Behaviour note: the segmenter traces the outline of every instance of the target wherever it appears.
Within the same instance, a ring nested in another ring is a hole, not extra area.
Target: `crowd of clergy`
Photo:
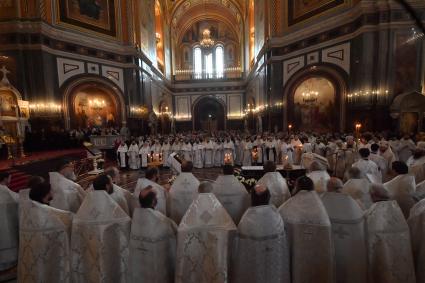
[[[83,189],[75,180],[74,169],[71,163],[64,161],[49,176],[49,181],[39,177],[32,177],[26,190],[16,193],[7,188],[11,177],[6,173],[0,173],[0,220],[2,231],[0,242],[0,271],[16,266],[18,282],[236,282],[315,282],[322,283],[343,282],[404,283],[425,282],[425,245],[421,244],[425,236],[425,142],[413,142],[409,137],[388,141],[380,138],[364,136],[358,139],[351,137],[288,136],[284,138],[268,135],[242,138],[201,138],[177,140],[178,147],[168,140],[142,141],[142,147],[135,141],[123,152],[118,148],[120,166],[127,165],[134,169],[144,166],[142,149],[148,147],[151,154],[161,154],[165,161],[168,152],[178,151],[184,159],[181,165],[181,172],[169,187],[158,184],[160,171],[155,167],[148,167],[131,192],[120,187],[120,170],[115,167],[106,168],[104,173],[96,177],[88,188]],[[264,174],[250,191],[234,176],[234,164],[246,166],[263,163]],[[193,167],[221,166],[223,173],[216,180],[200,182],[192,173]],[[298,178],[292,190],[277,168],[278,163],[288,170],[297,166],[307,170],[306,175]],[[217,144],[221,149],[220,163],[214,163]],[[131,155],[130,146],[135,146],[135,157]],[[212,156],[206,153],[212,147]],[[120,161],[120,152],[126,153]]]

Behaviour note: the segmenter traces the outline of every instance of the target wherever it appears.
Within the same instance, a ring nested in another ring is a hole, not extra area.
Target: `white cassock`
[[[230,162],[233,166],[236,157],[235,146],[233,142],[232,141],[226,142],[223,145],[223,161],[224,159],[225,154],[230,154],[231,158],[231,160]]]
[[[173,152],[171,152],[171,147],[169,143],[164,143],[162,146],[161,151],[162,149],[162,155],[163,165],[164,167],[168,167],[171,165],[168,162],[169,155]]]
[[[413,150],[416,148],[415,143],[410,139],[404,140],[406,139],[402,139],[401,141],[400,139],[399,145],[397,149],[397,153],[398,159],[399,160],[406,163],[407,161],[412,155]]]
[[[425,180],[425,156],[423,156],[417,159],[415,159],[412,157],[414,156],[410,157],[406,164],[409,166],[409,173],[413,174],[415,177],[416,184],[417,183],[419,183]]]
[[[55,208],[76,213],[78,210],[85,197],[86,193],[80,185],[68,179],[61,174],[57,172],[49,172],[49,178],[51,186],[53,199],[50,203],[50,206],[55,207]]]
[[[391,149],[390,147],[384,152],[379,151],[379,155],[383,157],[386,160],[387,164],[387,168],[390,169],[392,168],[392,163],[397,160],[395,155]]]
[[[136,186],[133,194],[135,199],[137,203],[136,207],[139,207],[139,196],[141,191],[148,186],[152,186],[152,187],[156,194],[157,200],[157,204],[155,209],[165,215],[166,215],[167,211],[166,202],[167,204],[167,197],[166,190],[160,185],[148,179],[144,178],[139,178],[136,184]]]
[[[242,163],[243,166],[251,166],[252,164],[252,152],[253,144],[250,142],[245,142],[247,141],[243,142],[242,141],[242,145],[243,151],[242,149],[243,154]]]
[[[307,174],[307,178],[308,177],[313,180],[315,191],[319,193],[326,192],[327,190],[327,184],[330,179],[330,176],[327,171],[323,170],[318,170],[320,171],[313,171]]]
[[[250,204],[250,197],[247,191],[244,186],[238,180],[234,175],[221,175],[217,177],[216,181],[213,185],[213,190],[212,192],[217,198],[226,210],[236,225],[239,221],[246,210]]]
[[[290,282],[290,266],[289,249],[283,221],[276,209],[273,205],[250,207],[243,216],[238,226],[238,237],[236,238],[234,252],[232,268],[232,282],[239,283],[261,283]]]
[[[18,282],[56,282],[67,283],[71,282],[70,247],[72,216],[71,212],[61,210],[29,200],[28,196],[20,193],[19,208],[20,214],[19,237],[20,244],[19,251],[18,274],[17,272]]]
[[[267,172],[256,184],[261,184],[266,186],[270,193],[271,197],[269,203],[275,205],[276,209],[287,200],[291,197],[286,180],[279,172]]]
[[[158,211],[148,208],[137,208],[134,213],[132,221],[130,240],[130,256],[129,260],[130,278],[129,282],[140,282],[163,283],[173,282],[174,278],[175,263],[176,243],[177,225],[171,220]]]
[[[289,145],[284,142],[280,145],[282,164],[284,165],[288,164],[292,165],[293,163],[293,148]]]
[[[415,264],[416,276],[417,282],[425,282],[425,271],[424,267],[425,263],[425,246],[423,243],[425,236],[425,200],[422,200],[418,203],[411,209],[409,219],[407,220],[410,230],[411,240],[414,260]]]
[[[131,223],[131,219],[107,193],[106,191],[92,191],[87,194],[85,199],[77,213],[74,217],[72,225],[71,259],[72,282],[127,282],[128,273],[129,241]]]
[[[335,250],[336,274],[336,282],[354,283],[367,282],[367,253],[365,235],[363,212],[359,205],[349,196],[341,193],[333,192],[326,192],[321,197],[324,206],[327,212],[331,222],[333,239],[333,243]]]
[[[125,200],[127,205],[128,211],[129,216],[131,217],[135,208],[137,205],[138,201],[134,198],[132,193],[126,189],[124,189],[114,184],[114,191],[112,195],[111,196],[112,198],[116,194],[124,197]],[[124,211],[125,206],[123,203],[122,207]]]
[[[122,208],[127,215],[131,216],[131,213],[127,199],[124,192],[125,190],[115,184],[113,184],[113,193],[109,196],[116,201],[118,205]]]
[[[129,158],[128,161],[130,170],[131,169],[136,170],[140,168],[139,152],[139,148],[137,144],[131,144],[128,150],[128,154],[127,152]]]
[[[343,180],[345,176],[345,172],[350,168],[351,168],[355,158],[356,154],[352,149],[340,149],[336,151],[336,153],[334,162],[334,172],[337,177]]]
[[[172,185],[169,193],[168,212],[170,218],[177,223],[179,223],[194,199],[198,196],[198,188],[200,183],[192,173],[183,172],[178,175],[176,179]]]
[[[369,160],[373,161],[378,167],[383,179],[384,180],[388,172],[387,161],[381,156],[377,154],[373,153],[371,153],[369,157]]]
[[[242,144],[243,146],[242,142],[237,140],[236,142],[235,140],[235,151],[236,157],[234,158],[235,160],[235,164],[239,166],[242,165],[243,151]]]
[[[0,244],[0,271],[6,270],[16,265],[18,258],[18,247],[19,235],[18,230],[19,226],[18,217],[18,202],[19,198],[18,194],[12,191],[6,186],[0,184],[0,225],[1,229]]]
[[[363,178],[361,179],[350,179],[345,183],[341,192],[350,196],[357,202],[362,209],[368,209],[373,203],[370,193],[370,188],[371,184],[367,179]]]
[[[190,206],[183,218],[178,228],[175,283],[198,283],[221,282],[229,282],[230,253],[237,230],[231,218],[217,199],[212,193],[207,194],[199,194]]]
[[[362,173],[365,177],[369,174],[373,176],[376,181],[377,179],[380,184],[382,181],[382,175],[377,164],[374,162],[370,160],[366,159],[360,159],[352,164],[352,167],[358,168]]]
[[[196,142],[193,146],[193,166],[196,168],[203,168],[205,155],[205,149],[203,144],[196,144]]]
[[[369,282],[380,283],[415,283],[415,275],[409,228],[401,210],[395,201],[382,201],[374,204],[365,214],[366,219],[369,266]]]
[[[414,194],[413,195],[414,199],[418,202],[424,198],[425,198],[425,181],[423,181],[416,185],[416,190]]]
[[[391,199],[396,200],[407,220],[411,208],[415,203],[415,202],[412,196],[416,190],[416,185],[414,176],[409,174],[402,174],[404,175],[399,175],[384,184],[384,186],[388,193]]]
[[[205,147],[204,164],[205,168],[210,168],[214,166],[214,143],[210,141],[207,143],[205,143]]]
[[[214,147],[214,166],[216,167],[220,167],[223,165],[224,161],[223,148],[223,144],[216,143]]]
[[[140,161],[141,164],[140,164],[142,168],[146,168],[147,167],[150,160],[148,160],[148,156],[151,152],[151,150],[149,146],[143,146],[139,149]]]
[[[257,139],[253,142],[253,146],[256,146],[257,148],[257,154],[258,158],[256,162],[259,163],[263,163],[264,156],[263,147],[264,144],[262,139]]]
[[[290,247],[291,265],[292,283],[316,282],[331,283],[335,282],[335,273],[334,250],[332,240],[332,233],[330,221],[326,211],[319,197],[315,191],[300,191],[283,204],[278,210],[284,222],[288,237]]]
[[[126,157],[128,150],[128,148],[126,144],[122,145],[119,145],[118,149],[117,150],[117,156],[118,162],[121,168],[125,168],[127,166],[126,163]]]
[[[192,161],[192,152],[193,148],[191,144],[190,143],[186,143],[182,145],[181,149],[184,159],[188,161]]]
[[[274,141],[266,141],[265,144],[265,160],[275,162],[277,161],[277,154],[278,156],[276,149],[276,142]]]

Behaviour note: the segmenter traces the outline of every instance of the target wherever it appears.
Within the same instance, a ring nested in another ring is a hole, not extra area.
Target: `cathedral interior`
[[[125,126],[136,136],[143,133],[162,133],[203,130],[226,130],[247,129],[257,131],[280,131],[289,129],[322,132],[353,132],[358,124],[365,131],[391,130],[406,133],[416,133],[424,130],[425,100],[423,96],[425,79],[424,32],[425,3],[421,1],[296,0],[100,0],[1,0],[0,5],[0,65],[2,78],[0,92],[1,107],[0,118],[3,131],[17,139],[24,139],[26,132],[69,130],[88,127]]]

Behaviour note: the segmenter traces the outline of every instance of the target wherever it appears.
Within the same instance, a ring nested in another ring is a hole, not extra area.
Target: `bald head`
[[[251,192],[251,202],[252,206],[257,206],[268,205],[271,197],[270,193],[268,189],[265,185],[256,185],[254,189]]]
[[[341,192],[339,191],[343,188],[343,184],[342,182],[339,178],[333,177],[328,181],[327,186],[327,188],[328,192]]]
[[[193,163],[190,161],[184,160],[181,165],[181,171],[184,172],[188,173],[192,172],[193,167]]]
[[[205,182],[201,182],[198,188],[198,193],[211,193],[213,189],[213,187],[212,183],[208,181],[203,181]]]

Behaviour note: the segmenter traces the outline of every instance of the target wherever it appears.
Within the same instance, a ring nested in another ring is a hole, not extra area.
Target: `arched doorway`
[[[315,66],[304,69],[292,77],[285,88],[285,105],[287,105],[284,117],[284,127],[288,127],[288,125],[292,125],[292,129],[299,131],[312,131],[322,133],[344,131],[345,125],[345,102],[346,84],[340,72],[327,66]]]
[[[64,97],[65,101],[65,116],[67,123],[67,128],[76,129],[76,128],[97,127],[120,127],[125,121],[125,105],[123,100],[116,87],[107,83],[100,79],[88,79],[78,80],[73,83],[66,89]]]
[[[223,104],[216,99],[212,97],[204,97],[196,102],[193,108],[193,126],[194,130],[201,130],[209,132],[213,132],[223,130],[225,130],[225,108]]]

